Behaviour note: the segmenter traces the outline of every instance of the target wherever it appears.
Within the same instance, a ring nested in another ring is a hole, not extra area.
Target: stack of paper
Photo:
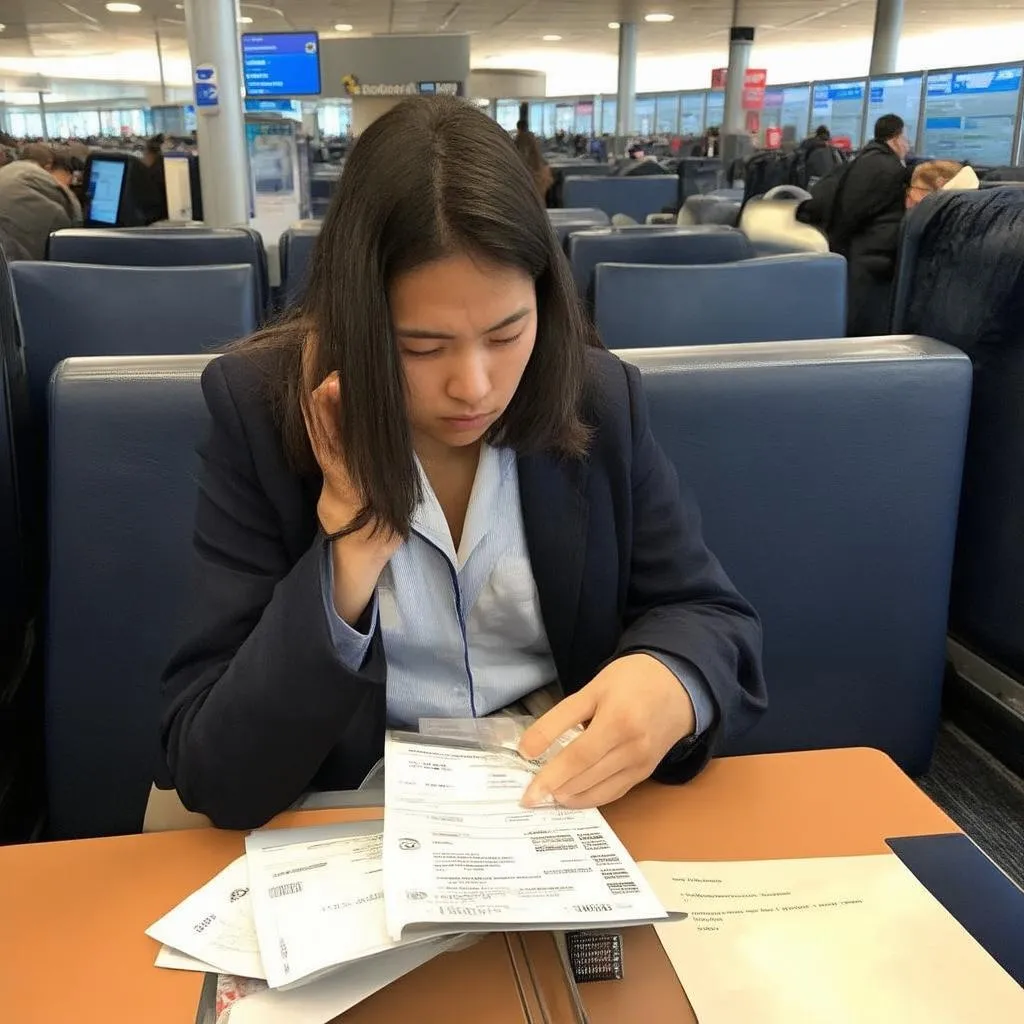
[[[536,768],[513,752],[392,732],[385,744],[384,899],[388,934],[392,940],[475,931],[607,928],[665,920],[668,915],[620,841],[597,810],[568,810],[554,806],[524,810],[519,802]]]
[[[389,733],[385,745],[385,820],[286,830],[260,830],[246,837],[246,853],[148,929],[147,934],[163,943],[156,965],[264,980],[267,988],[240,1001],[252,1005],[289,1005],[285,997],[301,992],[303,1003],[326,1003],[334,1015],[464,939],[465,933],[513,930],[555,930],[625,926],[669,918],[645,878],[597,810],[523,809],[519,801],[538,766],[522,759],[506,737],[493,744],[458,728],[443,738]],[[322,1008],[295,1020],[318,1020]]]

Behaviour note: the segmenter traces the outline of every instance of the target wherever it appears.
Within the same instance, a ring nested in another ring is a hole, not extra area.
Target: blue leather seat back
[[[574,231],[595,227],[607,226],[610,222],[609,216],[602,210],[585,208],[561,209],[555,208],[547,210],[550,220],[560,242],[564,245],[569,234]]]
[[[205,434],[209,418],[198,381],[210,356],[69,359],[56,370],[51,391],[49,620],[46,641],[46,737],[51,834],[58,839],[139,831],[151,781],[168,783],[159,746],[159,679],[174,646],[186,603],[198,465],[195,448]]]
[[[649,213],[660,213],[666,207],[676,208],[678,204],[679,179],[674,175],[647,175],[627,177],[585,177],[569,175],[565,179],[562,192],[562,207],[587,207],[600,209],[610,217],[616,214],[625,214],[642,224]]]
[[[62,359],[78,355],[147,355],[196,353],[215,348],[251,333],[256,328],[254,271],[250,264],[192,267],[93,266],[78,263],[26,262],[12,264],[12,277],[24,341],[34,419],[41,433],[45,418],[47,386],[52,370]]]
[[[746,236],[737,230],[723,226],[707,226],[690,227],[641,225],[634,227],[595,229],[571,233],[568,242],[568,253],[579,295],[588,301],[592,296],[594,273],[597,263],[612,262],[631,263],[682,264],[714,263],[741,260],[754,255]]]
[[[1024,215],[1024,191],[1013,188],[995,188],[978,191],[948,192],[928,197],[907,216],[899,260],[893,319],[899,330],[923,329],[966,352],[974,364],[974,386],[950,613],[950,632],[956,639],[1009,674],[1024,680],[1024,531],[1021,526],[1024,509]]]
[[[253,267],[257,302],[256,314],[261,319],[269,309],[270,292],[266,253],[261,237],[256,231],[246,228],[166,227],[160,228],[86,229],[64,229],[50,236],[47,259],[60,262],[147,267],[202,266],[246,263]]]
[[[281,292],[283,305],[287,307],[295,304],[301,300],[308,280],[314,250],[321,231],[321,221],[305,221],[290,226],[280,238],[279,251],[281,278]]]
[[[728,744],[726,754],[866,745],[884,750],[910,773],[927,768],[937,727],[945,659],[945,626],[971,380],[970,361],[950,347],[915,337],[645,350],[622,353],[642,369],[654,434],[701,504],[706,538],[739,589],[755,606],[763,619],[769,710],[752,732]]]
[[[733,263],[685,266],[598,264],[595,275],[595,320],[602,339],[610,348],[628,348],[772,341],[840,337],[846,332],[846,261],[836,254],[797,254],[749,259]]]

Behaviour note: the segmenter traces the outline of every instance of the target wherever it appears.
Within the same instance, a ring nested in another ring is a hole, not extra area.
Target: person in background
[[[163,149],[165,138],[162,133],[148,139],[145,144],[141,158],[146,171],[146,189],[138,202],[147,224],[168,219]]]
[[[665,175],[672,173],[660,164],[656,157],[647,155],[644,144],[636,143],[628,148],[629,159],[617,172],[618,176],[634,176]]]
[[[65,151],[40,143],[30,143],[23,148],[20,159],[0,169],[0,241],[8,260],[45,260],[48,237],[53,231],[82,225],[82,208],[70,189],[73,174],[70,157]]]
[[[719,128],[713,126],[705,133],[691,151],[691,156],[701,158],[712,158],[720,156],[720,133]]]
[[[535,188],[543,202],[553,182],[553,174],[543,156],[539,141],[535,134],[531,132],[526,121],[518,121],[515,139],[515,147],[521,158],[529,170],[533,179]]]
[[[903,120],[896,114],[879,117],[875,125],[873,138],[846,168],[838,185],[827,224],[827,232],[831,250],[845,256],[848,264],[848,335],[869,336],[885,334],[889,331],[891,286],[894,278],[900,228],[905,210],[909,176],[904,162],[910,149]]]
[[[969,166],[952,161],[927,161],[914,166],[906,197],[906,208],[910,210],[919,204],[927,195],[944,190],[973,190],[979,188],[979,180],[975,171]]]
[[[421,717],[480,718],[557,688],[553,705],[522,735],[519,750],[532,760],[575,724],[587,727],[537,773],[522,802],[593,808],[615,800],[649,776],[684,783],[700,771],[725,738],[754,724],[766,707],[759,621],[703,542],[698,509],[652,433],[640,374],[600,345],[528,169],[500,125],[460,99],[414,97],[398,104],[363,131],[348,159],[325,219],[302,306],[209,365],[202,379],[211,425],[201,450],[190,621],[162,681],[162,740],[170,775],[185,806],[228,828],[256,828],[310,790],[355,788],[381,757],[386,728],[416,728]]]
[[[831,133],[827,126],[822,125],[815,129],[814,134],[800,144],[797,153],[798,163],[801,167],[800,176],[802,180],[794,182],[801,187],[808,188],[831,171],[842,162],[842,158],[831,142]]]

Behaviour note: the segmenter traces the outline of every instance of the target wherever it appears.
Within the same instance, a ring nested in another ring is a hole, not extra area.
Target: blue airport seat
[[[167,355],[197,353],[225,345],[252,332],[256,328],[254,274],[251,265],[184,267],[93,266],[79,263],[23,262],[11,264],[12,281],[23,335],[33,418],[39,440],[43,441],[47,387],[53,368],[64,358],[79,355]]]
[[[145,267],[202,266],[246,263],[253,267],[256,291],[257,318],[262,320],[269,310],[270,288],[266,254],[261,236],[250,228],[167,227],[108,229],[65,229],[51,234],[48,249],[48,260],[59,262]]]
[[[562,189],[562,206],[567,208],[578,207],[598,208],[611,217],[617,214],[625,214],[642,224],[649,213],[658,213],[667,207],[675,209],[679,204],[678,196],[679,180],[675,175],[650,175],[626,177],[585,177],[569,175],[565,178]]]
[[[604,343],[612,349],[811,339],[844,336],[846,321],[846,260],[836,254],[796,254],[749,259],[731,263],[680,266],[601,263],[596,267],[594,288],[596,325]]]
[[[51,387],[49,533],[50,576],[46,661],[46,753],[51,837],[68,838],[136,832],[141,828],[149,787],[154,778],[168,786],[159,741],[159,679],[174,646],[185,609],[196,496],[197,446],[206,432],[209,418],[198,381],[211,356],[70,359],[57,368]]]
[[[863,745],[883,750],[913,775],[927,770],[938,725],[945,660],[945,631],[963,451],[971,389],[971,366],[963,353],[925,338],[884,338],[642,350],[621,353],[642,369],[654,434],[701,505],[706,539],[741,592],[751,601],[763,619],[769,709],[749,734],[728,742],[722,753],[734,754]]]
[[[579,296],[588,302],[592,299],[594,272],[599,263],[609,262],[675,264],[686,264],[727,262],[745,259],[754,255],[746,236],[734,228],[710,225],[693,227],[635,225],[586,230],[571,233],[566,245]]]
[[[569,234],[574,231],[595,227],[608,226],[610,222],[610,218],[604,211],[591,208],[550,208],[547,213],[560,242],[564,245]]]
[[[950,634],[960,643],[1017,680],[1024,680],[1024,531],[1021,527],[1024,496],[1024,325],[1022,298],[1024,275],[1024,192],[1016,188],[995,188],[978,191],[944,192],[928,197],[907,216],[900,250],[893,312],[896,330],[922,329],[965,352],[975,365],[974,385],[950,612]]]
[[[278,250],[280,263],[282,304],[286,307],[294,305],[301,300],[308,280],[313,252],[320,234],[322,222],[315,220],[305,220],[292,225],[281,236]]]

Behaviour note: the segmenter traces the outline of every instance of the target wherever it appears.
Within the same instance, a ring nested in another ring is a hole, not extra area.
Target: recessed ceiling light
[[[542,40],[546,42],[556,42],[562,40],[562,36],[555,34],[547,34],[542,36]]]
[[[674,15],[669,13],[652,13],[645,15],[645,21],[651,23],[668,23],[674,21]]]
[[[142,9],[140,5],[134,3],[110,2],[105,4],[106,10],[112,13],[140,13]]]
[[[620,27],[620,23],[616,21],[608,22],[608,29],[618,30]]]
[[[345,23],[334,24],[334,30],[340,32],[349,32],[353,31],[354,27],[353,25]]]
[[[239,16],[236,21],[240,24],[253,24],[253,18],[249,16]]]
[[[0,23],[0,32],[2,32],[6,30],[6,25],[2,23]]]

